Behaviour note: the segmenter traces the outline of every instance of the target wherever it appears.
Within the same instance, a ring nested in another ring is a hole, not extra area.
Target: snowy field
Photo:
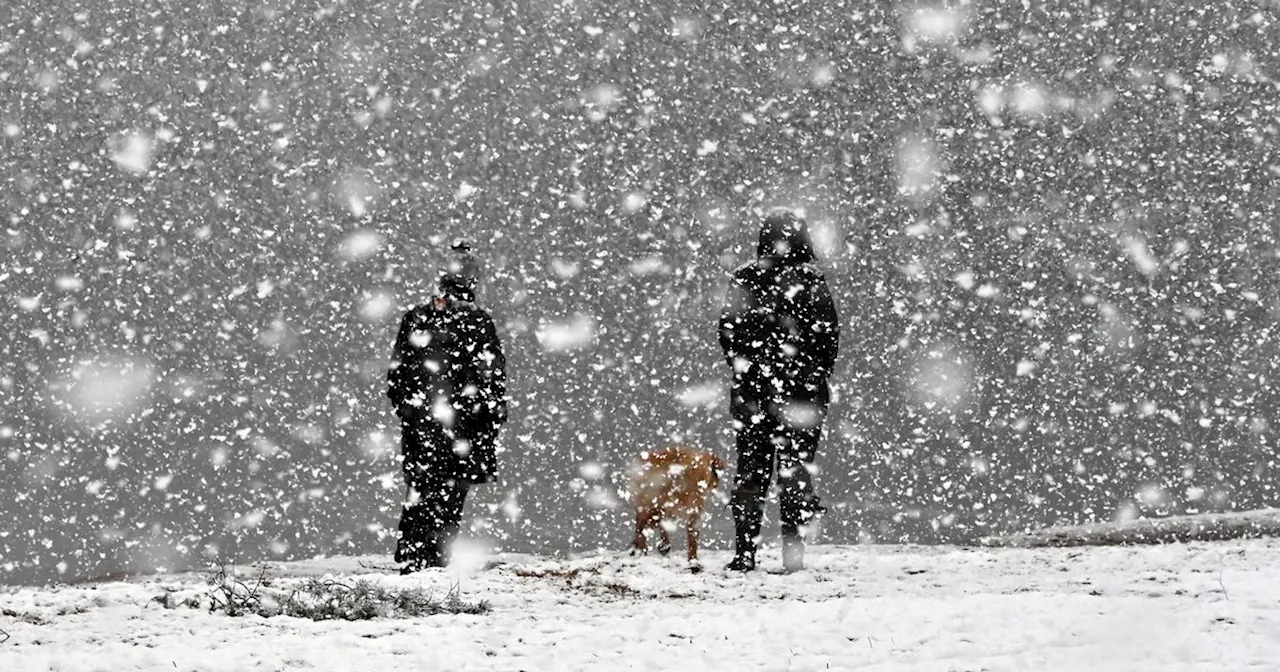
[[[485,571],[433,570],[407,578],[381,571],[385,557],[338,558],[271,565],[279,585],[331,574],[349,581],[361,575],[392,586],[426,586],[444,592],[457,584],[467,600],[486,600],[493,609],[486,615],[350,622],[315,622],[293,618],[229,617],[184,607],[166,609],[149,600],[168,589],[191,595],[207,590],[200,573],[51,588],[1,588],[0,668],[8,672],[31,670],[701,670],[1090,670],[1214,670],[1275,670],[1280,659],[1280,539],[1131,547],[1053,548],[975,548],[878,546],[810,548],[810,572],[787,576],[769,574],[729,575],[718,568],[729,558],[725,552],[705,552],[709,570],[691,575],[674,559],[607,554],[565,559],[500,554]],[[781,564],[775,550],[763,557],[766,570]]]

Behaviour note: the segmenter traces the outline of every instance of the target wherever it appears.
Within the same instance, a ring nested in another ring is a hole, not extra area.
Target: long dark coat
[[[730,407],[736,420],[743,421],[761,412],[776,415],[777,406],[797,402],[814,405],[824,411],[829,401],[828,383],[838,353],[839,323],[835,305],[824,275],[814,263],[813,246],[802,223],[789,214],[770,216],[761,231],[756,259],[735,270],[719,326],[720,343],[726,359],[734,373]]]
[[[496,440],[499,428],[507,419],[507,397],[505,381],[505,357],[491,317],[465,296],[443,296],[408,311],[401,321],[388,374],[388,394],[402,422],[402,448],[407,468],[411,465],[443,478],[455,478],[468,483],[484,483],[497,478]]]

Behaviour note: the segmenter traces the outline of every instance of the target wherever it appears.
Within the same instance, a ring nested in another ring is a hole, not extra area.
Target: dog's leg
[[[687,548],[687,558],[691,571],[695,573],[700,572],[702,567],[698,555],[698,550],[700,534],[700,516],[699,512],[695,511],[689,514],[687,521],[687,536],[686,540]]]
[[[637,510],[636,521],[636,529],[631,555],[643,554],[647,554],[648,550],[647,540],[645,534],[646,528],[650,526],[652,521],[652,512],[644,509]]]
[[[659,532],[660,539],[657,549],[661,555],[666,556],[670,551],[672,546],[669,532],[666,525],[662,519],[659,519],[657,525]]]

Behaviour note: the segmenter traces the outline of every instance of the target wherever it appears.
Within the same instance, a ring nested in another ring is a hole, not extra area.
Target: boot
[[[739,550],[735,551],[735,556],[725,568],[727,571],[740,572],[749,572],[755,569],[754,549],[749,551]]]
[[[797,534],[784,536],[782,542],[783,571],[787,574],[798,572],[804,570],[804,542],[802,537]]]
[[[725,568],[730,571],[747,572],[755,569],[756,541],[759,536],[762,524],[762,511],[760,503],[753,493],[735,492],[731,503],[735,524],[735,554],[733,559]]]

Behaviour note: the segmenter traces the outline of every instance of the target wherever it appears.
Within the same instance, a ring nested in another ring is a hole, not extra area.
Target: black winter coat
[[[741,421],[762,410],[774,414],[773,405],[797,401],[825,408],[829,401],[828,383],[838,354],[839,324],[835,304],[823,273],[813,262],[812,246],[804,229],[773,225],[770,220],[762,231],[757,259],[735,270],[719,326],[720,345],[733,372],[732,409],[734,417]]]
[[[427,304],[413,308],[402,319],[387,376],[388,395],[402,421],[402,445],[405,461],[425,466],[443,476],[460,478],[471,483],[489,482],[496,477],[496,440],[499,428],[507,419],[507,401],[504,354],[491,317],[468,299],[452,297],[437,297]]]

